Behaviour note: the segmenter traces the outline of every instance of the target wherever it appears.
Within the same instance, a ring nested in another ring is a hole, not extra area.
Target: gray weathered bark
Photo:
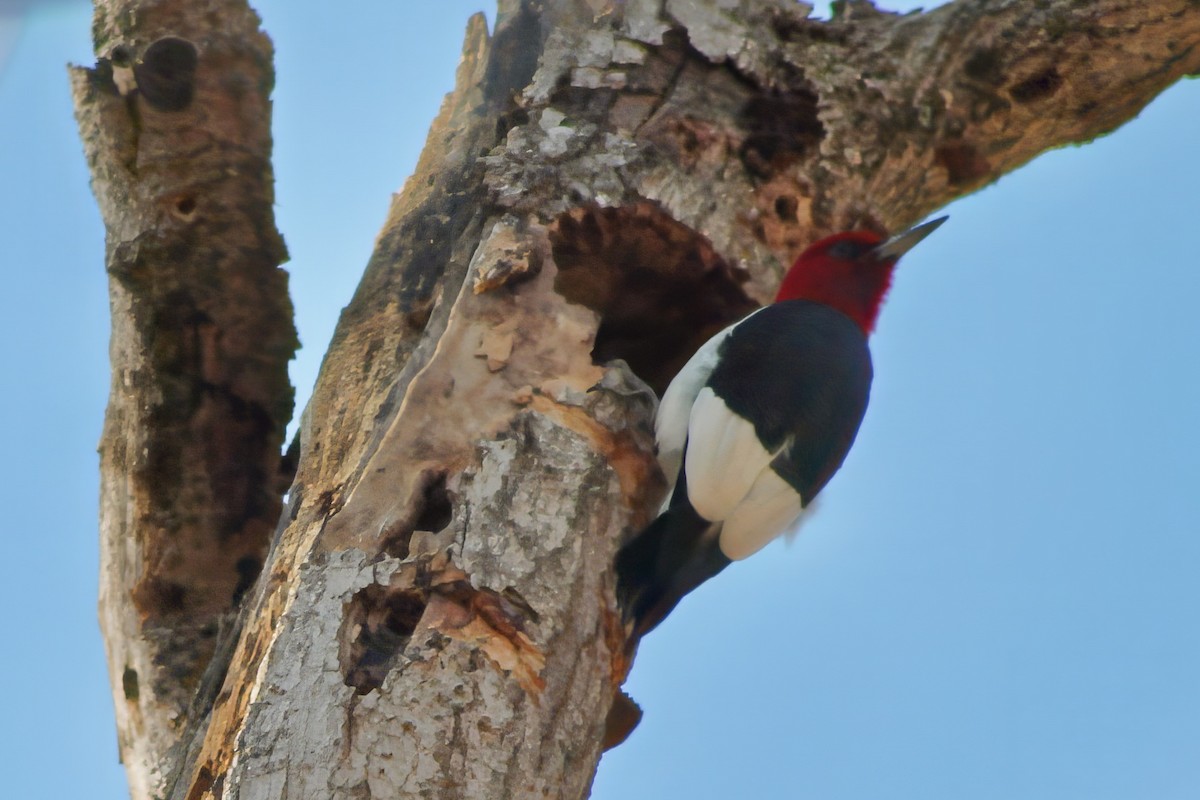
[[[416,171],[397,198],[355,298],[344,314],[301,427],[298,469],[272,543],[284,484],[277,456],[291,397],[282,371],[295,346],[270,201],[269,44],[241,0],[97,0],[97,69],[73,71],[77,111],[109,237],[115,379],[102,449],[102,617],[125,760],[134,797],[584,797],[599,757],[606,716],[630,663],[612,591],[611,558],[619,541],[647,520],[661,487],[648,426],[654,402],[633,374],[659,390],[704,337],[767,298],[786,264],[811,240],[838,229],[903,227],[1050,148],[1113,130],[1177,78],[1200,69],[1200,6],[1188,0],[961,0],[928,13],[899,16],[847,1],[832,22],[808,21],[804,6],[781,0],[502,0],[494,34],[472,19],[454,92],[447,97]]]

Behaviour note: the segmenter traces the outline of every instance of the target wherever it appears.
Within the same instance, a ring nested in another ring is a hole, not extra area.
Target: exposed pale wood
[[[134,795],[165,789],[173,798],[444,797],[583,797],[598,760],[606,713],[629,666],[627,643],[612,596],[611,558],[619,541],[648,519],[661,490],[649,430],[652,394],[707,335],[769,296],[785,264],[808,242],[837,228],[904,226],[1055,146],[1104,134],[1132,116],[1162,88],[1200,67],[1200,6],[1186,0],[1045,0],[962,0],[926,14],[892,15],[863,2],[844,3],[833,22],[808,21],[800,4],[762,0],[503,0],[493,37],[478,16],[470,22],[456,85],[435,122],[416,172],[396,199],[358,292],[343,316],[304,419],[298,473],[262,580],[193,696],[194,680],[174,687],[176,701],[194,704],[170,735],[122,721],[127,750],[152,767]],[[81,119],[112,241],[134,239],[149,218],[137,184],[114,168],[129,107],[101,71],[76,74]],[[133,513],[140,507],[119,464],[106,457],[105,549],[141,547],[155,529]],[[114,360],[153,370],[131,298],[114,303]],[[147,636],[131,617],[106,629],[117,669]],[[172,30],[140,27],[151,13],[106,35],[101,56],[119,40],[133,52]],[[138,574],[106,563],[106,592],[137,596]],[[211,249],[228,241],[212,231]]]

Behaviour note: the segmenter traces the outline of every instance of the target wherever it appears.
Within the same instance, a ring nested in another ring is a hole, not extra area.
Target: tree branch
[[[288,478],[280,476],[280,445],[293,402],[285,368],[296,346],[285,274],[277,268],[286,251],[273,223],[270,121],[271,47],[247,5],[235,2],[104,2],[97,6],[95,32],[99,63],[95,69],[71,69],[77,116],[106,230],[113,331],[111,349],[113,383],[101,446],[101,623],[106,637],[121,749],[135,797],[161,790],[167,754],[186,720],[193,693],[212,653],[220,622],[252,585],[262,565]]]
[[[891,14],[861,0],[842,3],[839,15],[827,23],[808,20],[802,7],[789,2],[742,2],[736,15],[724,11],[716,0],[666,0],[664,19],[687,30],[688,42],[714,63],[725,63],[754,88],[730,101],[716,117],[681,86],[680,114],[663,108],[650,123],[678,150],[680,132],[701,142],[691,159],[703,163],[717,146],[737,150],[750,180],[702,169],[680,176],[657,194],[673,205],[677,196],[747,191],[754,206],[717,250],[752,265],[763,261],[762,244],[785,266],[812,240],[833,231],[862,226],[893,230],[913,223],[953,199],[985,185],[1049,149],[1102,136],[1137,114],[1154,96],[1179,78],[1200,72],[1200,8],[1187,0],[1099,0],[1087,3],[1062,1],[1031,4],[1014,0],[960,0],[927,13]],[[654,3],[630,2],[628,30],[655,30]],[[676,215],[702,231],[716,227],[703,215],[684,210]],[[775,284],[773,278],[755,295],[761,297]],[[732,111],[732,126],[720,118]],[[728,208],[714,214],[728,220]]]

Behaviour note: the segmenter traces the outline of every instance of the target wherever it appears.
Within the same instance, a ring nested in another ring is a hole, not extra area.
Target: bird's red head
[[[886,239],[872,231],[851,231],[839,233],[817,241],[801,254],[787,273],[776,297],[776,302],[797,299],[803,299],[823,303],[840,311],[856,322],[866,335],[873,330],[883,300],[891,284],[893,270],[900,256],[944,222],[945,216]]]

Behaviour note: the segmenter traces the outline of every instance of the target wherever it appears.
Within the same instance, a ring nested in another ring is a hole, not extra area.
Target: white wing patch
[[[717,362],[719,347],[737,324],[762,310],[758,309],[746,317],[728,326],[713,336],[698,349],[674,378],[661,398],[656,415],[655,428],[659,463],[669,483],[667,497],[668,503],[681,466],[684,447],[689,435],[689,428],[692,409],[697,397],[711,375]]]
[[[732,329],[731,325],[709,339],[682,368],[665,391],[656,412],[655,429],[659,464],[669,484],[666,496],[668,503],[682,463],[683,450],[689,434],[689,423],[691,411],[696,398],[715,368],[719,347]]]
[[[803,509],[800,495],[773,470],[769,466],[758,475],[750,490],[725,519],[719,538],[719,546],[723,553],[732,560],[740,560],[752,555],[780,535],[792,530]]]
[[[762,445],[752,423],[736,414],[708,386],[699,392],[691,410],[685,468],[689,500],[701,516],[715,522],[726,520],[747,495],[761,472],[768,467],[773,457]]]

